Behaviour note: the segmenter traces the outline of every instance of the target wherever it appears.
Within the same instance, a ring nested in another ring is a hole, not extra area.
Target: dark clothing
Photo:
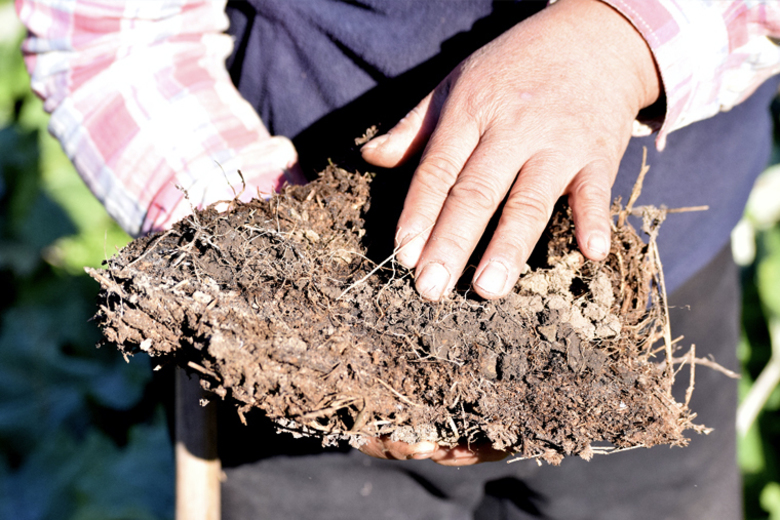
[[[437,56],[453,37],[470,31],[476,21],[491,15],[493,0],[364,0],[350,1],[316,0],[251,0],[229,3],[230,32],[236,38],[236,50],[228,64],[234,81],[244,97],[253,105],[272,134],[296,136],[324,116],[351,103],[360,96],[391,78],[396,78]],[[492,24],[484,44],[520,19],[522,15],[510,1],[499,10],[513,19]],[[465,44],[446,51],[450,67],[439,66],[438,75],[445,74],[476,47],[470,35]],[[420,99],[442,79],[430,77],[427,85],[418,87]],[[370,119],[384,114],[386,108],[377,106],[377,112],[363,114]],[[418,100],[410,106],[396,108],[409,110]],[[536,2],[535,10],[545,4]],[[395,104],[394,99],[387,99],[386,103]]]
[[[228,64],[232,77],[241,93],[256,109],[271,132],[293,138],[307,176],[323,169],[330,157],[336,161],[369,126],[377,124],[382,132],[390,128],[425,96],[464,58],[521,20],[540,10],[547,2],[493,2],[489,0],[252,0],[228,3],[231,31],[236,40],[236,49]],[[768,107],[780,81],[774,77],[745,102],[728,112],[670,134],[665,152],[656,152],[653,137],[631,139],[612,192],[626,201],[640,169],[643,145],[647,147],[650,170],[639,203],[675,207],[709,205],[710,211],[676,215],[664,226],[659,243],[670,293],[712,258],[729,239],[729,235],[742,213],[751,186],[768,161],[771,142],[771,122]],[[389,175],[395,184],[403,183],[403,176],[395,172]],[[396,206],[400,212],[404,191],[401,185]]]
[[[717,372],[700,369],[692,406],[702,422],[716,429],[709,437],[696,436],[688,449],[652,448],[596,458],[590,462],[567,458],[560,467],[539,467],[532,461],[487,464],[459,469],[442,467],[426,461],[399,463],[372,459],[350,449],[322,450],[314,440],[293,440],[287,435],[277,435],[258,413],[249,418],[250,428],[238,427],[234,410],[222,410],[220,451],[228,479],[223,486],[225,519],[273,518],[286,519],[414,518],[445,519],[499,518],[628,519],[741,518],[739,477],[735,461],[736,384]],[[328,158],[355,162],[352,140],[374,124],[387,131],[428,93],[465,57],[521,20],[542,8],[546,2],[499,2],[468,0],[251,0],[227,5],[237,49],[229,62],[231,76],[242,94],[256,109],[272,133],[292,137],[308,176],[323,168]],[[738,289],[735,268],[724,246],[741,214],[753,181],[767,163],[771,140],[769,105],[779,85],[775,77],[737,108],[671,134],[665,152],[656,152],[653,137],[631,139],[612,192],[626,201],[640,169],[643,146],[647,146],[650,168],[639,203],[672,207],[710,205],[710,211],[671,215],[661,230],[659,246],[673,303],[672,331],[698,346],[699,356],[713,355],[722,364],[734,368],[738,329]],[[376,259],[386,257],[411,170],[378,174],[373,191],[385,197],[374,199],[367,223]]]

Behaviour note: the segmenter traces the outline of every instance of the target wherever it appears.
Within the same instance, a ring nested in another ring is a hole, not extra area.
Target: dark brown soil
[[[321,437],[326,444],[346,439],[358,446],[366,436],[385,435],[410,442],[427,440],[445,444],[489,442],[496,448],[556,464],[570,454],[588,459],[596,452],[659,444],[686,445],[685,429],[694,428],[691,411],[672,398],[671,346],[657,346],[658,340],[668,332],[652,246],[643,243],[629,224],[616,225],[610,256],[605,263],[587,262],[576,249],[569,211],[565,207],[554,216],[549,226],[546,262],[523,275],[510,296],[499,301],[483,301],[464,289],[441,303],[424,302],[414,290],[412,274],[390,261],[381,267],[365,257],[363,215],[369,203],[369,178],[331,166],[314,183],[287,188],[269,201],[235,202],[222,214],[211,208],[179,222],[171,231],[135,240],[107,263],[107,269],[89,273],[103,285],[97,318],[106,338],[127,354],[140,352],[199,371],[204,388],[239,402],[238,414],[260,407],[282,430]]]

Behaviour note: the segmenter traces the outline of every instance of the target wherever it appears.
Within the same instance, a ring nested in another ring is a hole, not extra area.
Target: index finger
[[[420,163],[413,176],[397,226],[397,246],[402,248],[397,257],[399,262],[410,268],[417,266],[422,252],[440,215],[443,206],[462,169],[479,141],[479,131],[454,111],[445,110],[441,114],[439,124],[433,132],[425,149]]]
[[[437,300],[452,288],[463,270],[491,218],[496,211],[511,186],[524,159],[522,150],[512,146],[514,140],[501,132],[489,132],[482,137],[447,194],[430,236],[420,256],[417,268],[417,288],[422,296],[431,300]]]

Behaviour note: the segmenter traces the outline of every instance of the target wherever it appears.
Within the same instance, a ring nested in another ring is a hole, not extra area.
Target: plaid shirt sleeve
[[[222,0],[16,0],[16,10],[30,32],[22,46],[34,91],[43,98],[46,110],[51,113],[50,132],[57,137],[88,186],[122,227],[134,235],[165,228],[191,211],[190,203],[197,206],[232,198],[235,189],[244,198],[278,189],[284,182],[304,181],[295,166],[297,156],[290,140],[270,136],[251,107],[243,100],[230,81],[223,62],[232,49]],[[652,50],[662,78],[667,106],[662,119],[635,125],[635,136],[658,130],[657,147],[662,150],[669,132],[731,108],[750,95],[764,80],[780,71],[780,50],[773,38],[780,36],[780,2],[748,0],[604,0],[625,16],[642,34]],[[188,193],[189,201],[184,199],[181,187]]]
[[[243,99],[232,84],[223,62],[232,50],[232,38],[222,33],[228,26],[223,0],[16,0],[16,11],[29,32],[22,48],[34,91],[44,100],[45,110],[51,114],[49,130],[58,140],[93,193],[131,236],[163,229],[191,212],[191,207],[232,199],[239,192],[242,199],[274,191],[286,182],[303,182],[293,144],[284,137],[271,137],[250,105]]]
[[[663,149],[669,132],[730,109],[745,99],[768,78],[780,72],[780,50],[777,39],[780,35],[780,2],[773,0],[602,0],[614,8],[630,21],[646,40],[652,51],[661,77],[666,98],[666,109],[662,119],[635,125],[635,135],[647,135],[653,130],[659,130],[656,141],[658,149]]]

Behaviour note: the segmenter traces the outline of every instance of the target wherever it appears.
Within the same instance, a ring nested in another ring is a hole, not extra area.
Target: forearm
[[[44,99],[45,109],[52,114],[49,130],[57,137],[86,183],[125,230],[134,235],[164,228],[190,212],[190,203],[197,206],[234,197],[234,191],[246,198],[275,190],[284,182],[301,180],[288,170],[296,161],[295,150],[287,140],[272,139],[251,107],[240,97],[225,70],[224,60],[232,48],[231,38],[221,33],[227,26],[223,1],[181,0],[175,3],[106,0],[84,4],[76,0],[68,3],[17,0],[17,11],[31,33],[22,46],[35,92]],[[183,199],[182,187],[189,194],[190,202]]]

